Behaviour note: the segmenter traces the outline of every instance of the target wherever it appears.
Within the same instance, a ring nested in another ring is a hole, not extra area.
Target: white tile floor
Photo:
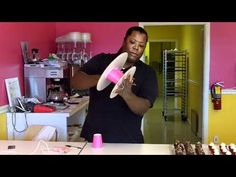
[[[176,139],[183,141],[189,141],[192,143],[196,143],[194,142],[200,141],[193,133],[191,130],[191,125],[190,127],[189,121],[182,121],[182,120],[180,116],[173,117],[169,117],[167,121],[166,122],[164,118],[162,115],[162,98],[158,97],[153,107],[145,114],[144,119],[144,139],[145,143],[152,144],[173,144]]]

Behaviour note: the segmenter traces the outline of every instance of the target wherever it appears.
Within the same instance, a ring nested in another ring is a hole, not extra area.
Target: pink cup
[[[95,148],[102,148],[103,146],[103,144],[102,135],[98,133],[93,135],[93,140],[92,147]]]

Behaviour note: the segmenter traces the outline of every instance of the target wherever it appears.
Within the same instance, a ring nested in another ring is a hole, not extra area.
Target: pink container
[[[93,140],[92,147],[95,148],[102,148],[103,146],[103,144],[102,135],[98,133],[93,135]]]

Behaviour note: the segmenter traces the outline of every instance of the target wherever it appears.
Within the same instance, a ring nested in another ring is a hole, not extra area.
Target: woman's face
[[[130,63],[134,63],[138,61],[141,57],[143,53],[146,46],[146,35],[137,31],[133,31],[130,36],[129,35],[125,41],[124,40],[123,47],[123,51],[128,53],[128,57],[127,62]]]

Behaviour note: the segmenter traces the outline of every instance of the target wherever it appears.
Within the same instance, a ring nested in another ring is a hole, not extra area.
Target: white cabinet
[[[57,128],[58,136],[57,142],[58,141],[68,141],[68,126],[71,125],[83,125],[86,115],[89,101],[89,97],[82,97],[79,104],[74,104],[70,105],[70,107],[64,110],[59,110],[52,113],[7,113],[7,122],[8,140],[23,140],[24,134],[27,127],[27,126],[32,125],[49,125],[53,126]]]

